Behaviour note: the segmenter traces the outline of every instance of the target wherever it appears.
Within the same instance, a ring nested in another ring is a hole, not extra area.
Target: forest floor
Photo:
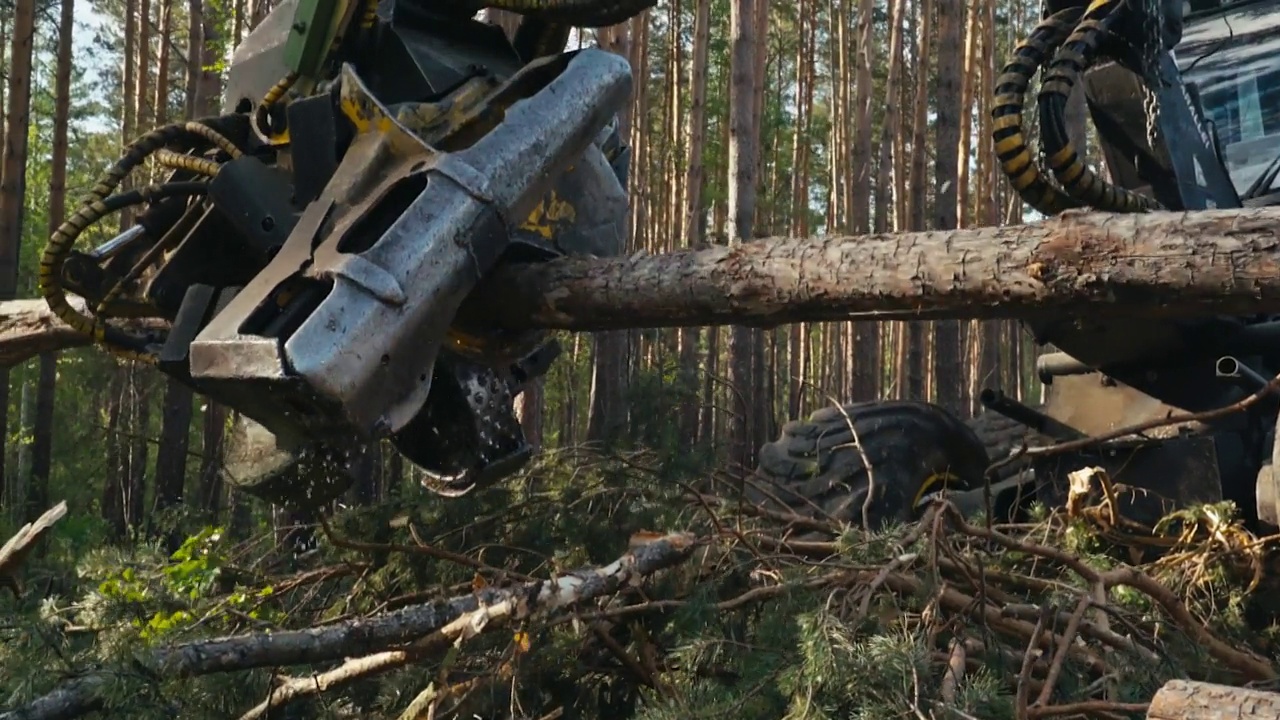
[[[936,500],[918,522],[870,534],[820,519],[768,512],[740,502],[729,480],[674,477],[658,458],[642,453],[608,456],[574,450],[547,453],[514,482],[445,501],[409,491],[375,507],[345,509],[326,518],[305,554],[271,533],[237,538],[213,526],[170,551],[158,541],[86,549],[53,530],[24,562],[22,586],[0,603],[0,718],[65,718],[103,710],[122,717],[245,718],[720,718],[1142,718],[1162,684],[1180,678],[1270,689],[1280,676],[1273,557],[1278,538],[1257,537],[1242,526],[1228,504],[1191,508],[1145,528],[1117,513],[1124,491],[1099,471],[1079,474],[1067,506],[1018,524],[989,524]]]

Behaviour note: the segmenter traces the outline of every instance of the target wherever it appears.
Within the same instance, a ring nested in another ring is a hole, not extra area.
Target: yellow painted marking
[[[953,474],[948,472],[934,473],[925,479],[913,500],[912,507],[917,507],[921,502],[926,494],[928,494],[935,485],[951,481],[957,481],[960,479]]]

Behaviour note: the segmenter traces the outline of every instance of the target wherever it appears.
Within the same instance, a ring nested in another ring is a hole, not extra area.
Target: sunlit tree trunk
[[[689,97],[686,164],[685,168],[682,229],[689,245],[696,245],[702,241],[704,227],[703,190],[705,167],[703,156],[705,152],[707,127],[706,106],[708,63],[711,17],[711,0],[694,0],[696,4],[691,62],[687,88]],[[698,438],[704,442],[710,438],[699,438],[699,398],[697,378],[697,354],[701,333],[698,328],[685,328],[680,331],[680,351],[679,366],[685,385],[683,389],[687,394],[679,411],[680,435],[685,438]]]
[[[50,164],[49,200],[49,234],[64,221],[65,207],[68,143],[68,126],[70,107],[70,82],[72,67],[72,41],[74,29],[74,0],[62,0],[59,23],[58,44],[55,74],[53,136]],[[31,475],[28,485],[27,520],[32,521],[48,507],[50,501],[48,483],[51,470],[54,426],[54,408],[58,363],[56,353],[44,353],[40,356],[33,435]]]
[[[32,63],[36,8],[34,0],[15,0],[8,72],[6,124],[3,153],[0,163],[0,301],[14,299],[17,293],[18,277],[24,208],[25,178],[27,162]],[[8,438],[9,368],[0,369],[0,443]],[[0,451],[0,486],[8,476],[5,471],[5,453]]]

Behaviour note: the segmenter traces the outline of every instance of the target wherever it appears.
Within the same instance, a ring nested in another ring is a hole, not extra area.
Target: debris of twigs
[[[262,717],[271,709],[303,695],[320,693],[358,679],[403,665],[410,660],[512,621],[586,602],[638,584],[645,577],[686,560],[695,545],[695,538],[687,534],[672,534],[635,548],[608,566],[567,572],[554,579],[533,581],[506,588],[487,587],[447,601],[408,606],[385,614],[296,631],[261,633],[187,643],[158,649],[142,662],[157,676],[184,677],[257,668],[307,664],[351,658],[336,668],[318,675],[284,680],[265,702],[245,714],[245,718]],[[59,688],[24,707],[0,714],[0,720],[50,720],[76,717],[99,706],[100,676],[84,676]]]
[[[1198,603],[1193,590],[1215,577],[1247,594],[1261,583],[1265,540],[1254,538],[1216,507],[1184,511],[1154,529],[1129,521],[1116,511],[1116,495],[1124,491],[1096,468],[1077,474],[1068,508],[1037,524],[988,527],[965,520],[953,505],[940,500],[928,508],[922,521],[904,532],[871,536],[849,530],[839,540],[794,542],[772,539],[761,528],[755,544],[823,561],[811,573],[823,578],[832,597],[843,596],[841,626],[868,635],[905,630],[926,638],[937,675],[920,683],[937,689],[930,700],[940,707],[954,705],[969,666],[998,673],[1013,696],[1015,718],[1076,717],[1129,717],[1145,711],[1152,695],[1169,678],[1186,677],[1236,683],[1277,680],[1280,672],[1260,651],[1250,648],[1245,634]],[[1161,549],[1163,556],[1146,565],[1123,564],[1113,551],[1126,543]],[[1087,503],[1100,489],[1102,503]]]
[[[129,702],[134,717],[257,718],[322,702],[343,717],[539,717],[554,713],[650,720],[707,720],[724,717],[853,718],[913,717],[943,720],[1123,719],[1210,720],[1196,709],[1201,698],[1219,698],[1229,710],[1253,699],[1186,683],[1280,686],[1275,634],[1280,611],[1265,599],[1278,588],[1271,551],[1279,539],[1250,534],[1226,504],[1184,508],[1158,522],[1128,518],[1126,501],[1134,492],[1093,467],[1074,474],[1066,506],[1016,524],[979,521],[942,498],[932,501],[919,522],[874,532],[743,503],[731,491],[717,497],[659,477],[657,462],[574,458],[556,487],[545,477],[492,500],[469,496],[446,508],[370,510],[327,519],[315,564],[278,577],[264,564],[220,559],[210,564],[236,578],[187,605],[150,579],[127,586],[148,601],[110,600],[112,610],[146,618],[164,601],[200,618],[147,640],[148,648],[113,643],[138,635],[106,611],[113,581],[90,576],[88,602],[98,615],[68,614],[91,632],[75,639],[82,651],[44,676],[3,720],[64,718]],[[137,572],[163,579],[171,569],[133,560]],[[687,527],[694,535],[662,535],[643,528]],[[611,565],[601,543],[630,549]],[[90,669],[67,681],[63,667]],[[51,622],[42,631],[69,645]]]

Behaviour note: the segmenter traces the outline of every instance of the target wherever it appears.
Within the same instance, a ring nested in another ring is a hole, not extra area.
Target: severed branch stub
[[[37,544],[68,511],[65,499],[46,511],[34,521],[25,525],[0,548],[0,587],[7,587],[17,599],[24,593],[19,574],[19,568],[27,556]]]
[[[609,258],[579,257],[502,267],[475,289],[461,311],[470,325],[518,330],[537,328],[579,331],[722,325],[774,326],[797,322],[971,318],[1027,319],[1104,308],[1112,316],[1138,317],[1280,312],[1280,243],[1273,231],[1280,223],[1280,208],[1127,214],[1072,211],[1036,223],[943,231],[804,238],[772,238],[737,245]],[[36,299],[0,303],[0,364],[15,364],[42,352],[86,344]]]
[[[304,678],[310,690],[286,684],[274,692],[271,707],[320,688],[326,689],[400,665],[392,655],[416,656],[413,644],[439,636],[450,639],[479,632],[486,627],[610,595],[658,571],[678,565],[690,556],[697,539],[688,533],[673,533],[634,549],[605,567],[580,569],[550,580],[538,580],[506,588],[486,587],[480,591],[442,601],[409,606],[393,612],[303,630],[267,632],[191,642],[158,649],[138,661],[163,677],[183,677],[270,667],[311,664],[356,657],[328,675],[335,675],[326,683],[318,683],[315,677]],[[25,706],[0,713],[0,720],[60,720],[77,717],[101,706],[102,675],[86,675],[61,686]],[[256,708],[245,717],[260,716]]]
[[[1166,683],[1154,696],[1147,712],[1147,720],[1273,720],[1280,717],[1280,693],[1185,680],[1173,680]]]

